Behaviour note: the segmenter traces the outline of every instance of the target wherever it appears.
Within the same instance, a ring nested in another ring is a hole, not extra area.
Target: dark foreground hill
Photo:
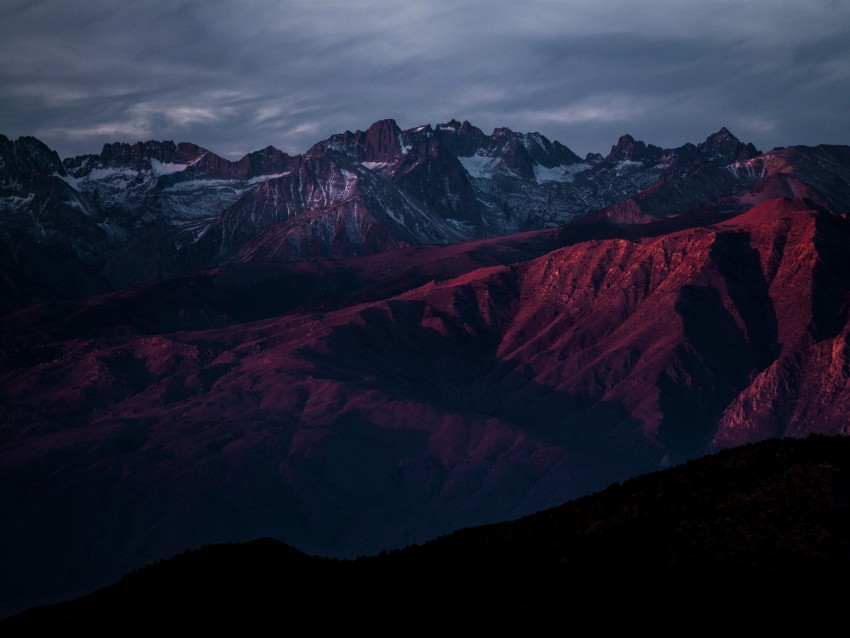
[[[592,626],[602,629],[615,625],[666,630],[728,623],[765,628],[803,620],[810,631],[841,617],[850,583],[850,438],[812,435],[805,439],[770,440],[727,451],[615,485],[599,493],[512,522],[466,529],[418,546],[348,562],[308,556],[287,545],[267,539],[241,544],[206,546],[134,572],[112,586],[68,603],[31,610],[6,621],[4,629],[28,630],[48,626],[96,629],[179,623],[194,627],[219,626],[224,621],[263,625],[272,622],[283,628],[308,623],[312,629],[477,626],[494,626],[513,621],[529,622],[558,621],[561,628]]]

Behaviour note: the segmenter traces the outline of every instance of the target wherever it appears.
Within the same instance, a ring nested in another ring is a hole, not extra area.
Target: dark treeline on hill
[[[810,629],[842,616],[850,578],[850,438],[812,435],[805,439],[770,440],[733,449],[614,485],[601,492],[514,521],[462,530],[421,545],[356,560],[335,560],[306,555],[278,541],[263,539],[248,543],[205,546],[133,572],[114,585],[72,602],[30,610],[5,622],[5,629],[32,629],[49,626],[98,628],[181,622],[203,627],[233,620],[249,624],[309,622],[312,628],[390,627],[399,620],[406,627],[458,622],[477,625],[559,620],[564,628],[580,623],[649,627],[671,623],[751,623],[764,627],[802,619]]]

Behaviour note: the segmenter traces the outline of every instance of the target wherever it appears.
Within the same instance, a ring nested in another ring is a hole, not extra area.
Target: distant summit
[[[730,164],[734,162],[749,160],[760,154],[758,150],[750,143],[745,144],[733,135],[727,128],[723,127],[717,132],[711,135],[703,142],[697,146],[697,151],[702,154],[710,156],[712,160]]]

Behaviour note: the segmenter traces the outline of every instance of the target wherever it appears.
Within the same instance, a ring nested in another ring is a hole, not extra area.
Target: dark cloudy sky
[[[579,152],[606,152],[623,132],[665,147],[700,141],[723,125],[763,150],[789,144],[850,143],[850,3],[845,0],[345,0],[4,0],[0,5],[0,132],[10,137],[34,134],[64,155],[99,151],[104,142],[156,139],[192,141],[231,159],[271,144],[289,152],[300,152],[334,132],[366,128],[375,120],[394,117],[403,128],[464,118],[488,132],[497,126],[543,133]]]

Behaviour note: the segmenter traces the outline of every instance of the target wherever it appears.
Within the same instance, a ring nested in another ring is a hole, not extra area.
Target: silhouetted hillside
[[[274,540],[203,547],[132,573],[113,586],[68,603],[32,610],[7,621],[3,629],[29,629],[52,625],[67,628],[124,628],[142,625],[218,626],[224,621],[284,629],[377,628],[411,631],[421,627],[498,626],[510,622],[559,621],[558,628],[624,626],[673,630],[734,622],[738,626],[780,626],[790,620],[804,621],[810,630],[831,619],[841,619],[850,581],[850,438],[813,436],[806,438],[767,441],[723,452],[609,487],[604,491],[516,521],[462,530],[422,545],[351,561],[311,557]]]

